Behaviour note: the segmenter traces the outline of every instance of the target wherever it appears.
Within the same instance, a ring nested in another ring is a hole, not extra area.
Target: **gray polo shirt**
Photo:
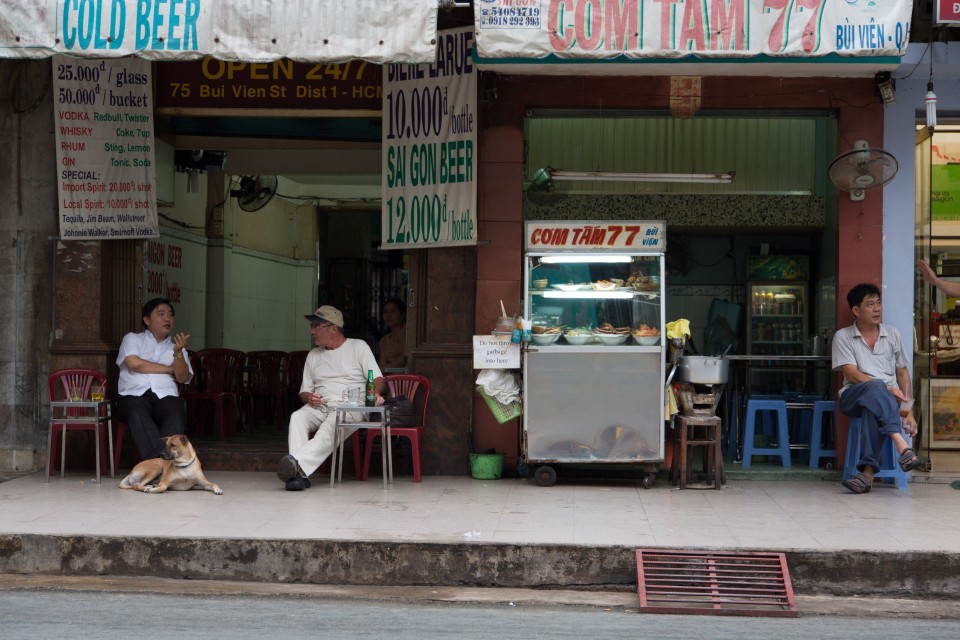
[[[879,336],[872,352],[868,347],[855,323],[839,330],[834,335],[832,350],[832,362],[833,370],[840,371],[844,365],[853,364],[864,374],[883,380],[887,387],[897,387],[896,370],[908,366],[902,343],[901,335],[898,329],[881,323]],[[852,383],[844,378],[843,386],[840,390],[841,394]]]

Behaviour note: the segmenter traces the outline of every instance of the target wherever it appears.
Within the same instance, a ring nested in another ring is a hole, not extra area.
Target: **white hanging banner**
[[[60,235],[62,239],[122,239],[155,237],[159,235],[155,188],[153,103],[151,65],[149,61],[139,59],[103,60],[82,60],[56,55],[52,60],[53,71]]]
[[[477,75],[472,61],[473,33],[471,27],[438,32],[436,61],[430,64],[414,65],[390,65],[386,67],[383,95],[382,174],[382,249],[418,248],[471,245],[477,244],[476,192],[477,134]]]
[[[224,60],[265,62],[286,58],[302,62],[341,62],[357,58],[375,62],[426,62],[433,59],[437,17],[437,0],[333,0],[288,2],[241,0],[0,0],[0,58],[47,58],[59,52],[81,57],[110,58],[134,55],[156,60],[187,60],[210,56]]]
[[[619,59],[701,57],[705,58],[786,57],[813,57],[831,54],[868,57],[904,55],[908,44],[912,6],[911,0],[829,2],[820,0],[480,0],[474,11],[479,59],[541,59],[545,58],[606,60]]]

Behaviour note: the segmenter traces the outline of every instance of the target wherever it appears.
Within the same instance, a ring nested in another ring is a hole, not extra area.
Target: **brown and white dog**
[[[124,489],[132,489],[149,493],[157,493],[169,490],[188,490],[199,487],[220,496],[224,491],[217,485],[207,480],[204,475],[194,449],[186,435],[175,435],[166,438],[166,444],[160,457],[139,462],[122,481],[119,486]],[[151,485],[158,477],[160,482]]]

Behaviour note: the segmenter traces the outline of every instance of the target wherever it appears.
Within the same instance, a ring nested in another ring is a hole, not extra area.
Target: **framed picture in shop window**
[[[931,378],[930,383],[930,424],[931,428],[930,439],[930,449],[960,449],[960,379],[938,378]]]

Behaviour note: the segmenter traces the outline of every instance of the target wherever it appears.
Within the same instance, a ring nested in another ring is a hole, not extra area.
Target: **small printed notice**
[[[520,344],[512,344],[510,336],[486,335],[473,336],[474,364],[474,369],[520,369]]]
[[[59,224],[61,240],[90,239],[103,240],[159,237],[155,189],[153,101],[150,61],[140,59],[83,60],[58,55],[52,58],[53,66],[59,202]]]

